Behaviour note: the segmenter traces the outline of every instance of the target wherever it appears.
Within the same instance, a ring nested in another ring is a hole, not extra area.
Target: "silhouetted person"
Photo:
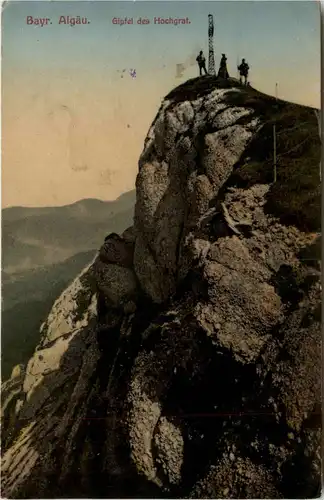
[[[207,74],[206,65],[206,61],[204,55],[203,56],[203,51],[200,51],[198,56],[197,56],[196,60],[198,64],[200,73],[200,76],[202,76],[202,70],[204,70],[206,76]]]
[[[244,85],[247,85],[248,82],[247,81],[249,70],[249,66],[246,62],[244,58],[243,58],[241,63],[238,67],[238,68],[240,75],[240,82],[241,84],[244,77]]]
[[[222,58],[221,59],[218,73],[218,77],[225,79],[228,79],[229,77],[229,76],[227,68],[227,59],[225,54],[222,54]]]

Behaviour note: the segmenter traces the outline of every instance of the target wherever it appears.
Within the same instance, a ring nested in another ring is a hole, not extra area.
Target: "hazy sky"
[[[2,9],[2,206],[21,205],[34,206],[67,204],[82,198],[95,197],[106,200],[114,199],[121,193],[134,188],[138,160],[146,134],[164,95],[176,85],[198,74],[194,59],[201,48],[208,57],[207,14],[213,14],[215,23],[215,54],[217,68],[222,51],[227,53],[230,74],[236,76],[237,57],[247,59],[251,67],[250,84],[267,93],[274,94],[275,82],[279,82],[279,97],[311,106],[320,107],[320,21],[318,3],[309,1],[256,1],[226,1],[213,2],[139,2],[28,2],[10,2]],[[171,17],[189,17],[190,25],[136,25],[136,18]],[[58,23],[61,16],[80,16],[89,20],[89,24],[71,26]],[[50,19],[52,23],[42,27],[25,23],[27,16]],[[134,18],[134,25],[112,25],[112,18],[126,16]],[[182,77],[176,78],[176,63],[185,63],[187,68]],[[130,76],[130,69],[136,69],[136,79]]]

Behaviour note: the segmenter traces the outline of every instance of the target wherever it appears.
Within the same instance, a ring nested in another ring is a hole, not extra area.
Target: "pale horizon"
[[[215,22],[215,59],[218,68],[220,54],[226,51],[230,75],[236,76],[237,59],[245,56],[251,67],[251,85],[261,91],[273,95],[275,91],[275,82],[279,82],[279,98],[316,108],[320,108],[320,20],[317,2],[198,2],[42,2],[7,2],[2,17],[2,208],[17,206],[32,207],[69,205],[83,199],[115,200],[122,194],[134,189],[139,157],[143,148],[145,137],[164,96],[176,86],[198,75],[195,58],[200,49],[208,54],[207,15],[212,12]],[[111,23],[112,17],[189,17],[191,25],[167,26],[118,26]],[[69,27],[57,22],[61,15],[84,16],[91,20],[89,25]],[[26,25],[26,16],[52,18],[52,25],[42,27]],[[176,78],[176,65],[183,63],[186,68],[181,78]],[[130,69],[136,69],[136,78],[131,78]]]

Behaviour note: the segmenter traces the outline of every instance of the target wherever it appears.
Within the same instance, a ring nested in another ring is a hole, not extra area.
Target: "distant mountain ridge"
[[[93,209],[102,209],[104,213],[110,205],[115,211],[119,211],[123,208],[131,207],[135,200],[135,189],[119,196],[116,200],[106,201],[94,198],[87,198],[79,200],[70,204],[55,206],[37,207],[15,206],[7,207],[2,209],[2,217],[4,217],[8,220],[24,217],[24,216],[41,215],[60,212],[72,213],[76,213],[78,209],[85,208],[89,213],[92,213]]]
[[[122,228],[128,226],[132,221],[135,198],[135,190],[121,195],[115,202],[90,199],[81,200],[73,204],[60,207],[31,208],[25,207],[10,207],[2,210],[2,234],[3,270],[10,274],[63,261],[78,253],[97,248],[107,227],[114,231],[118,231]]]
[[[2,209],[2,377],[9,377],[14,365],[25,362],[33,352],[39,340],[39,327],[49,313],[55,299],[69,284],[78,273],[91,261],[104,237],[111,232],[121,232],[132,224],[135,204],[135,190],[123,194],[114,201],[105,201],[94,199],[83,199],[72,204],[58,207],[11,207]]]

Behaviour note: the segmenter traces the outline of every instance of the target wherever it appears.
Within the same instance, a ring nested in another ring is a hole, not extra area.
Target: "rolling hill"
[[[59,207],[36,208],[16,207],[7,208],[2,211],[2,249],[3,255],[2,264],[4,272],[11,274],[63,261],[78,253],[97,248],[102,240],[102,236],[108,231],[118,231],[132,223],[133,211],[135,200],[135,190],[121,195],[116,201],[108,202],[91,199],[82,200],[70,205]]]
[[[14,365],[27,361],[39,341],[39,327],[48,314],[55,300],[80,271],[84,267],[90,262],[106,235],[111,232],[121,232],[132,224],[135,199],[135,190],[121,195],[116,201],[106,202],[94,199],[85,199],[68,206],[39,208],[13,207],[2,210],[2,363],[2,377],[7,379]]]

